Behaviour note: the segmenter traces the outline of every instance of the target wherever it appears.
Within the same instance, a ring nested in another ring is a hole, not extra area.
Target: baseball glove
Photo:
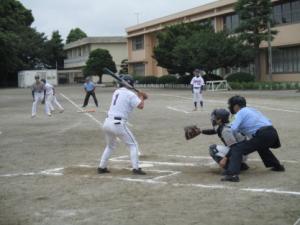
[[[200,133],[201,135],[201,131],[200,128],[199,128],[195,125],[191,125],[193,126],[188,126],[184,127],[185,136],[186,140],[189,140],[199,135]]]

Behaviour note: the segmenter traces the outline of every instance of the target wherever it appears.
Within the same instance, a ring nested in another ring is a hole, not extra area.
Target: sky
[[[141,23],[155,19],[195,7],[209,3],[215,0],[19,0],[26,8],[31,10],[35,20],[32,26],[38,30],[36,31],[45,33],[48,38],[50,38],[53,31],[58,30],[64,40],[65,40],[71,29],[78,27],[82,30],[89,36],[126,36],[125,28]]]

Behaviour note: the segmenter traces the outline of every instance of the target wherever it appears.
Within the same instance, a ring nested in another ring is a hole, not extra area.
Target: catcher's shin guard
[[[214,144],[209,146],[209,153],[212,158],[218,163],[219,163],[222,158],[225,157],[229,150],[229,148],[225,146],[220,145],[216,145]]]

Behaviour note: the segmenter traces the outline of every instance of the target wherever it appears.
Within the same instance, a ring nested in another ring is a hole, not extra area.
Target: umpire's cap
[[[121,74],[120,77],[122,79],[132,86],[133,87],[135,82],[132,76],[128,74]],[[120,85],[120,87],[123,87],[124,86],[121,82]]]
[[[232,96],[232,97],[228,99],[228,103],[229,109],[232,114],[236,114],[235,113],[233,109],[235,105],[237,105],[241,108],[246,107],[246,99],[244,97],[237,95],[236,96]]]
[[[229,119],[230,113],[225,109],[221,108],[219,109],[214,109],[211,114],[211,122],[213,126],[216,126],[217,125],[216,121],[217,119],[221,119],[222,123],[229,123]]]

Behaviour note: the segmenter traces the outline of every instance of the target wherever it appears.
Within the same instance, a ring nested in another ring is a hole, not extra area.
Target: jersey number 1
[[[119,96],[119,94],[116,94],[113,104],[114,105],[116,105],[117,100]]]

